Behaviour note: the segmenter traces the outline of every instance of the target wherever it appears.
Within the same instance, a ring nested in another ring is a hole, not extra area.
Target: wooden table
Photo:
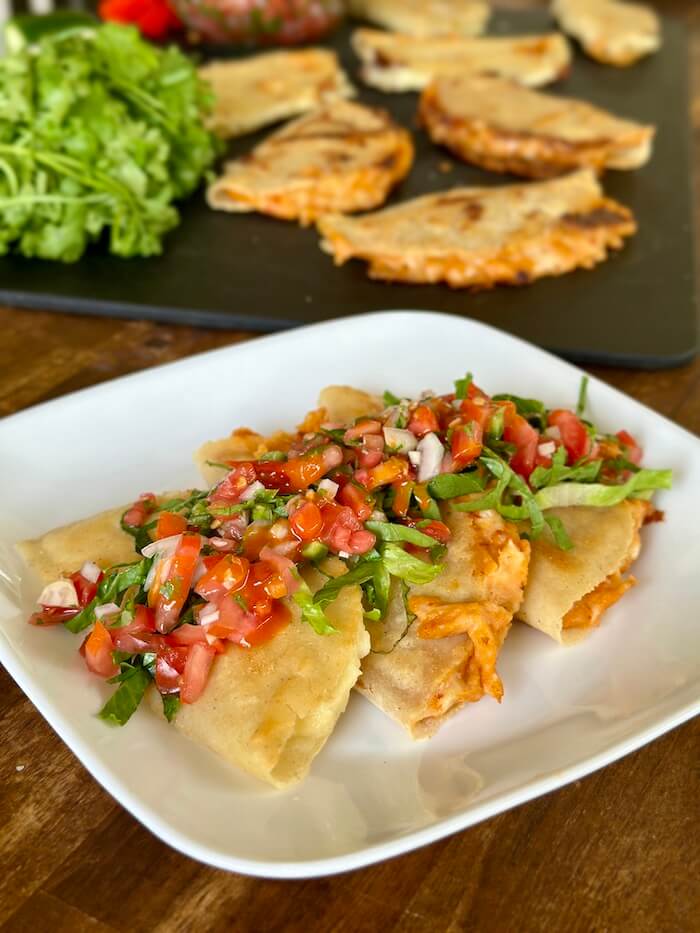
[[[127,931],[279,930],[322,931],[548,931],[635,931],[700,931],[700,719],[691,722],[601,772],[427,848],[387,863],[335,878],[304,882],[259,881],[207,868],[169,849],[146,831],[98,786],[51,730],[5,672],[0,671],[0,713],[0,932]],[[95,383],[204,350],[246,340],[252,335],[115,320],[0,309],[0,416]],[[667,373],[594,368],[591,372],[690,429],[700,433],[700,360]],[[691,0],[662,4],[667,11],[687,17],[695,62],[693,116],[697,139],[700,128],[700,6]]]

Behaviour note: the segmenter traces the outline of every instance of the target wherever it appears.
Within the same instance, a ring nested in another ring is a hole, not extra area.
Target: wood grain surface
[[[55,735],[5,672],[0,670],[0,932],[149,931],[410,931],[563,931],[575,933],[614,931],[700,932],[700,719],[691,722],[601,772],[443,841],[393,861],[334,878],[304,882],[268,882],[229,874],[203,866],[164,846],[106,794]],[[149,323],[0,309],[0,416],[113,377],[249,338],[243,332],[198,330]],[[671,372],[651,372],[596,368],[591,372],[688,428],[700,434],[700,360]],[[694,0],[677,0],[656,6],[687,21],[693,51],[693,121],[697,156],[700,151],[700,5]],[[524,0],[511,6],[535,5]]]

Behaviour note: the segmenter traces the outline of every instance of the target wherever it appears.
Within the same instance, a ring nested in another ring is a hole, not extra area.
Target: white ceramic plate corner
[[[658,497],[667,521],[644,530],[644,550],[635,570],[640,584],[606,615],[603,627],[582,644],[564,650],[533,630],[516,625],[498,663],[506,693],[501,706],[488,699],[464,709],[431,741],[417,744],[357,695],[305,782],[289,792],[278,793],[232,770],[142,710],[123,730],[109,729],[94,716],[105,688],[81,668],[74,640],[63,631],[43,631],[27,626],[11,594],[0,592],[0,660],[43,715],[94,776],[123,805],[161,839],[194,858],[225,869],[267,877],[309,877],[352,869],[411,850],[578,778],[639,747],[700,711],[700,519],[697,491],[700,486],[700,440],[597,380],[590,380],[590,417],[611,430],[625,427],[642,440],[649,465],[675,469],[675,489]],[[385,312],[332,321],[200,355],[67,396],[0,421],[0,516],[0,568],[8,562],[12,542],[134,497],[142,491],[198,482],[190,455],[199,444],[244,423],[265,431],[296,422],[314,403],[319,388],[332,382],[409,393],[429,387],[447,392],[453,379],[470,369],[484,389],[539,397],[551,404],[574,404],[581,374],[576,368],[526,343],[469,320],[422,312]],[[46,482],[46,451],[50,451],[50,482]]]

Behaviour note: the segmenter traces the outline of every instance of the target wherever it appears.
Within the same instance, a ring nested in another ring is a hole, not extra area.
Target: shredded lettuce
[[[645,498],[647,493],[659,489],[670,489],[672,484],[672,470],[652,470],[642,469],[621,485],[610,485],[569,482],[547,487],[537,492],[534,498],[540,509],[575,506],[593,506],[604,507],[616,505],[630,497]]]
[[[387,544],[382,550],[382,559],[388,572],[392,575],[411,585],[418,585],[430,582],[444,569],[441,564],[428,563],[409,553],[396,544]]]
[[[310,625],[318,635],[336,634],[337,632],[328,619],[321,604],[315,601],[314,596],[305,581],[297,574],[300,585],[292,598],[301,611],[302,621]]]
[[[378,539],[387,542],[407,542],[418,546],[431,548],[435,543],[435,538],[429,536],[415,528],[396,523],[373,521],[365,521],[365,527],[376,535]]]
[[[477,471],[457,474],[453,473],[440,474],[428,483],[428,491],[435,499],[448,499],[463,495],[483,491],[485,483],[483,478]]]

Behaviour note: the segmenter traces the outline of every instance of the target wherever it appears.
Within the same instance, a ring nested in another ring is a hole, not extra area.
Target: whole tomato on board
[[[286,46],[315,41],[329,32],[340,22],[343,14],[343,0],[171,0],[172,6],[190,33],[195,34],[200,41],[221,44],[250,44],[267,46],[276,45]]]

